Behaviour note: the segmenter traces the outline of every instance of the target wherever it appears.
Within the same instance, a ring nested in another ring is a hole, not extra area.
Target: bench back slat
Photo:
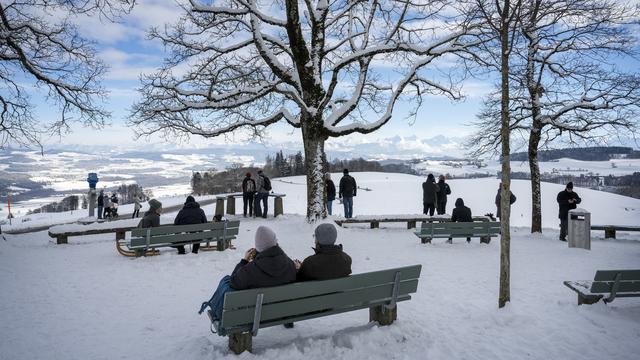
[[[273,303],[263,303],[262,308],[261,322],[266,322],[273,320],[288,318],[294,318],[298,315],[302,315],[330,311],[334,309],[347,308],[361,304],[369,303],[373,301],[378,302],[390,301],[393,293],[393,284],[385,284],[380,286],[363,288],[347,291],[337,292],[320,296],[315,296]],[[240,309],[223,311],[223,317],[222,326],[226,328],[252,324],[254,316],[254,307],[248,307]],[[403,296],[417,291],[418,279],[402,282],[400,282],[398,296]]]
[[[294,319],[306,316],[316,317],[314,314],[360,306],[364,308],[366,304],[387,302],[391,299],[395,274],[400,271],[399,297],[405,298],[416,291],[421,268],[421,264],[413,266],[354,275],[343,278],[321,281],[303,282],[274,287],[230,292],[225,295],[224,307],[221,326],[227,329],[249,326],[253,321],[256,298],[258,294],[263,294],[262,319],[266,326],[271,321],[277,321],[285,318]]]
[[[150,228],[150,236],[171,234],[194,231],[213,230],[224,229],[224,222],[210,222],[208,223],[185,225],[179,225],[165,226]],[[132,237],[146,237],[148,228],[137,228],[132,230]],[[240,221],[227,221],[227,229],[238,228]]]
[[[185,233],[150,237],[149,244],[151,246],[181,242],[209,240],[213,241],[222,240],[223,235],[223,231],[219,230],[211,230],[213,231],[208,231]],[[129,248],[144,247],[147,245],[147,240],[144,236],[140,238],[132,238],[130,243]],[[234,239],[238,233],[238,229],[227,230],[225,236],[225,240]]]
[[[624,281],[640,280],[640,270],[598,270],[595,275],[594,281],[614,281],[617,274],[621,272],[621,280]]]
[[[438,235],[443,235],[450,234],[454,235],[459,234],[482,234],[486,233],[493,234],[500,234],[500,222],[449,222],[447,223],[424,223],[421,228],[420,233],[423,235],[431,234]]]
[[[618,293],[625,292],[640,292],[640,281],[621,281],[619,284]],[[593,282],[591,288],[591,293],[611,293],[614,283],[615,282]]]
[[[351,289],[374,286],[389,283],[393,283],[396,272],[401,272],[400,281],[405,281],[419,278],[421,269],[421,265],[415,265],[413,266],[384,270],[353,275],[341,278],[321,281],[312,281],[300,282],[279,286],[230,292],[225,295],[224,309],[231,309],[255,305],[256,298],[257,294],[262,293],[264,297],[264,303],[278,302],[284,300],[302,298],[312,296],[316,296]]]

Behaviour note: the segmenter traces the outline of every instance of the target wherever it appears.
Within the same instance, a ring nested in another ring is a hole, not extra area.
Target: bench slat
[[[393,284],[396,272],[401,272],[400,281],[405,281],[419,278],[421,269],[421,265],[411,266],[352,275],[347,277],[329,280],[317,281],[299,282],[280,286],[245,290],[230,292],[225,295],[224,310],[230,310],[255,305],[256,298],[257,294],[262,293],[264,297],[262,302],[266,304],[281,301],[320,295],[353,289],[369,287],[384,284]]]
[[[150,228],[150,236],[187,232],[192,231],[215,230],[223,229],[225,222],[217,222],[215,223],[209,223],[185,225],[177,225],[148,228],[137,228],[132,230],[132,237],[146,237],[147,232]],[[239,228],[239,221],[230,221],[226,223],[228,228],[226,229]]]
[[[213,242],[223,240],[221,236],[216,238],[204,237],[199,237],[194,239],[188,240],[181,240],[180,242],[174,241],[153,241],[154,237],[150,242],[148,248],[155,248],[171,246],[178,245],[184,245],[196,243]],[[125,243],[129,249],[140,249],[147,248],[146,239],[132,239],[130,243]],[[224,240],[233,240],[237,238],[234,236],[227,236]],[[195,233],[190,235],[196,235],[201,233]],[[134,242],[132,241],[137,240]]]
[[[621,278],[622,281],[640,280],[640,270],[598,270],[595,275],[594,281],[613,281],[618,273],[622,273]]]
[[[177,234],[171,234],[159,236],[154,236],[150,237],[149,242],[150,245],[156,245],[160,244],[181,242],[211,239],[212,242],[222,238],[224,233],[220,230],[215,230],[213,231],[207,231],[187,233]],[[131,247],[143,246],[146,245],[147,241],[146,237],[137,237],[131,239]],[[238,232],[238,228],[231,230],[227,229],[226,234],[226,238],[234,239]]]
[[[368,303],[390,301],[392,296],[393,284],[383,284],[385,285],[358,289],[330,294],[268,304],[263,303],[261,321],[266,321],[313,313],[330,311],[334,309],[347,308]],[[230,327],[239,326],[252,323],[254,318],[254,307],[247,307],[242,309],[223,311],[221,326],[225,328]],[[417,291],[418,279],[412,280],[400,283],[398,295],[403,296]]]
[[[628,292],[640,292],[640,281],[620,281],[619,286],[617,293]],[[592,293],[610,293],[612,289],[614,282],[593,282],[590,291]]]

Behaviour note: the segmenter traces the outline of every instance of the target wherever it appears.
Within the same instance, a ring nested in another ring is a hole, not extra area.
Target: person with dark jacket
[[[162,203],[155,199],[152,199],[148,201],[149,206],[149,210],[145,213],[138,226],[140,228],[156,227],[160,226],[160,215],[162,211]]]
[[[247,218],[247,210],[248,208],[250,218],[253,216],[253,206],[254,198],[256,191],[256,185],[255,181],[251,177],[251,173],[247,172],[244,179],[242,183],[243,199],[243,216]]]
[[[557,194],[557,201],[559,205],[559,218],[561,222],[560,225],[560,233],[559,240],[566,241],[567,232],[568,224],[568,212],[572,209],[576,209],[576,205],[581,203],[581,199],[577,193],[573,191],[573,182],[568,182],[565,189]]]
[[[200,206],[193,196],[188,196],[182,209],[178,213],[174,221],[174,225],[185,225],[207,223],[207,219],[204,210],[200,208]],[[200,246],[199,242],[192,245],[192,253],[197,254]],[[185,249],[184,245],[178,245],[174,247],[178,249],[178,254],[185,254]]]
[[[439,192],[438,190],[437,195],[437,208],[436,210],[438,215],[444,215],[446,212],[447,195],[451,195],[451,191],[449,185],[445,181],[445,175],[440,175],[438,183]]]
[[[451,222],[473,222],[472,214],[470,208],[464,205],[464,202],[462,198],[458,198],[455,203],[455,207],[452,212]],[[470,237],[467,237],[467,241],[469,244],[471,240]],[[452,238],[449,238],[448,242],[450,243],[452,242]]]
[[[297,277],[298,281],[317,280],[324,280],[338,278],[347,276],[351,274],[351,267],[352,261],[351,257],[344,252],[341,244],[335,245],[337,237],[337,230],[333,224],[325,223],[317,226],[314,232],[315,242],[315,254],[308,257],[301,263],[296,260],[296,267],[298,268]]]
[[[328,214],[328,215],[332,215],[332,203],[335,199],[336,195],[336,189],[331,177],[330,173],[327,173],[325,177],[326,181],[326,190],[325,188],[326,196],[326,206]]]
[[[340,181],[339,186],[339,198],[343,198],[344,214],[345,218],[352,218],[353,214],[353,197],[355,197],[357,192],[357,185],[355,179],[349,175],[349,170],[344,168],[343,172],[343,176]]]
[[[433,174],[429,174],[426,181],[422,184],[423,192],[423,213],[426,215],[433,216],[435,209],[435,205],[437,202],[437,194],[440,189],[436,183]]]
[[[267,218],[268,208],[268,199],[270,190],[267,185],[270,181],[266,175],[264,174],[262,170],[258,170],[258,177],[256,186],[257,188],[257,193],[255,196],[255,217],[262,216],[263,218]],[[260,206],[262,202],[262,207]]]
[[[501,215],[501,193],[502,183],[500,183],[495,199],[495,204],[497,209],[496,218],[500,219]],[[516,202],[516,197],[510,190],[510,205]]]
[[[104,200],[103,195],[104,197],[104,191],[102,190],[100,190],[100,192],[97,197],[97,207],[98,219],[102,219],[103,218]]]
[[[263,226],[259,226],[255,235],[255,248],[250,249],[246,252],[244,257],[237,265],[231,275],[230,280],[230,288],[237,290],[275,286],[290,283],[296,281],[296,270],[294,262],[290,259],[278,245],[276,235],[269,227]]]

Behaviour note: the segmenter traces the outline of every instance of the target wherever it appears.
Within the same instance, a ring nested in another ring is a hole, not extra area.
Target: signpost
[[[96,200],[97,199],[96,192],[96,186],[99,180],[99,179],[96,173],[89,173],[87,179],[90,188],[88,193],[89,203],[89,217],[91,217],[95,216]]]

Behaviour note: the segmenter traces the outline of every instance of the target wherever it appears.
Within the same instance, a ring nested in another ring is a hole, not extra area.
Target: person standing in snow
[[[449,185],[445,181],[445,176],[440,174],[438,184],[439,190],[437,194],[437,208],[436,210],[438,215],[444,215],[446,212],[447,195],[451,195],[451,191]]]
[[[105,194],[103,198],[104,211],[103,216],[104,219],[111,218],[111,210],[112,204],[109,196],[107,195],[109,194]]]
[[[438,185],[436,184],[435,179],[433,174],[429,174],[426,181],[422,184],[423,194],[423,213],[426,215],[433,216],[435,209],[435,205],[437,202],[437,194],[440,190]]]
[[[336,195],[336,189],[334,184],[331,178],[331,174],[327,173],[325,176],[326,182],[326,186],[325,190],[326,196],[326,206],[328,214],[328,215],[332,215],[332,203],[335,199]]]
[[[162,211],[162,203],[155,199],[151,199],[148,203],[149,205],[149,209],[144,215],[138,225],[139,228],[143,228],[156,227],[160,226],[160,215]]]
[[[255,199],[255,216],[262,216],[263,218],[267,218],[268,208],[268,201],[269,193],[272,189],[270,179],[264,174],[262,170],[258,170],[258,178],[256,186],[257,188],[257,193]],[[262,201],[262,207],[260,206]]]
[[[573,182],[568,182],[565,189],[557,194],[557,201],[559,205],[560,233],[559,240],[566,241],[567,232],[568,224],[568,212],[572,209],[576,209],[576,205],[581,203],[581,199],[577,193],[573,191]]]
[[[136,218],[139,217],[139,212],[142,206],[140,202],[140,197],[136,196],[134,199],[134,210],[132,216],[132,218]]]
[[[496,218],[500,219],[501,215],[501,191],[502,183],[500,183],[495,199],[495,204],[497,209]],[[510,190],[510,205],[516,202],[516,197]]]
[[[200,204],[196,202],[194,197],[190,195],[186,199],[185,203],[183,207],[179,212],[174,220],[174,225],[185,225],[207,223],[207,219],[204,210],[200,208]],[[192,243],[192,253],[197,254],[199,249],[200,245],[199,243]],[[185,249],[184,245],[173,246],[178,249],[178,254],[185,254]]]
[[[462,198],[458,198],[455,203],[455,207],[452,212],[451,222],[473,222],[472,214],[469,207],[465,206],[464,202]],[[452,238],[449,238],[447,242],[452,244]],[[467,241],[469,244],[471,240],[470,237],[467,237]]]
[[[102,190],[100,190],[100,192],[97,198],[97,209],[98,219],[103,219],[104,199],[104,191]]]
[[[243,199],[243,216],[247,218],[247,210],[248,208],[250,218],[253,216],[253,206],[254,198],[256,190],[256,185],[255,181],[251,177],[251,173],[247,172],[244,179],[242,183]]]
[[[343,198],[344,214],[345,218],[353,218],[353,197],[355,197],[357,193],[357,185],[355,179],[349,175],[349,170],[344,168],[343,172],[343,176],[340,181],[339,186],[339,198]]]

